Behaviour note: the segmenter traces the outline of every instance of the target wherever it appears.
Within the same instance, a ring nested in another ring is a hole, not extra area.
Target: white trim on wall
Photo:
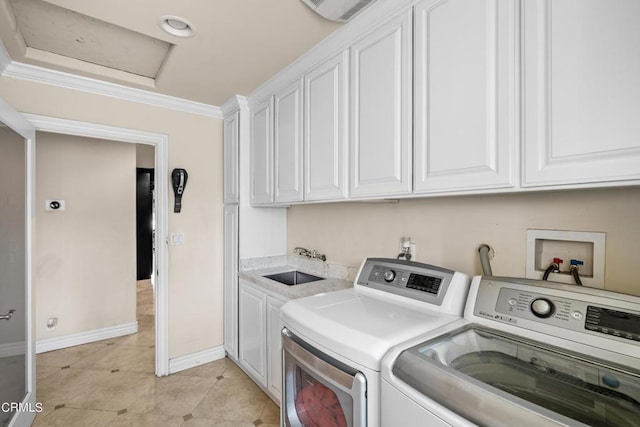
[[[169,374],[168,325],[168,207],[169,199],[167,179],[156,179],[156,230],[155,237],[156,259],[156,301],[155,308],[156,336],[155,357],[156,363],[155,372],[157,376],[165,376]],[[156,176],[163,177],[169,176],[168,157],[168,150],[169,140],[168,135],[130,129],[29,114],[22,114],[38,131],[125,142],[154,145],[155,149],[155,163]]]
[[[11,357],[15,356],[24,355],[26,351],[26,341],[21,341],[23,342],[19,342],[0,344],[0,358]]]
[[[11,57],[10,59],[9,55],[1,41],[0,42],[0,75],[2,75],[5,70],[11,62]]]
[[[220,107],[179,98],[99,80],[22,63],[11,61],[2,68],[2,64],[6,62],[7,55],[4,59],[0,48],[0,74],[3,76],[47,84],[116,98],[155,106],[222,119],[222,112]]]
[[[40,340],[36,341],[36,354],[60,349],[118,337],[133,334],[138,332],[138,321],[135,322],[103,328],[57,337]]]
[[[202,351],[170,359],[169,368],[169,373],[171,374],[195,367],[207,363],[224,358],[225,356],[225,351],[223,346],[217,346]]]

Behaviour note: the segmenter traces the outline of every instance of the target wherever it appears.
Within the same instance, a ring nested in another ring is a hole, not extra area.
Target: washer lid
[[[554,347],[544,343],[471,324],[416,345],[402,352],[392,365],[392,372],[398,379],[421,393],[430,400],[438,403],[471,422],[480,425],[504,425],[504,420],[517,420],[520,426],[585,426],[590,425],[636,427],[640,418],[640,372],[635,368],[637,362],[630,366],[614,365],[607,360],[592,358],[590,354],[575,353],[563,347]]]
[[[419,311],[357,293],[352,288],[290,301],[282,307],[282,318],[285,325],[298,333],[303,340],[308,340],[356,363],[376,371],[380,371],[381,360],[387,351],[393,346],[454,321],[461,317],[425,310]]]

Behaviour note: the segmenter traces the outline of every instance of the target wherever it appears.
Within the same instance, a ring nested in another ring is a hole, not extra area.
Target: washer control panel
[[[369,276],[369,281],[384,284],[393,284],[410,289],[437,295],[445,278],[442,273],[436,275],[424,273],[414,272],[397,267],[393,269],[387,266],[374,265]]]
[[[411,298],[440,305],[451,282],[455,272],[443,268],[421,263],[390,259],[368,259],[363,266],[356,284]]]
[[[570,298],[562,295],[568,292],[556,293],[542,287],[534,291],[530,286],[525,289],[507,285],[500,287],[496,297],[491,297],[495,300],[492,308],[490,301],[479,292],[474,311],[475,315],[497,321],[519,325],[523,323],[521,319],[550,325],[578,332],[592,332],[609,335],[631,341],[640,342],[640,306],[638,311],[621,309],[615,306],[615,300],[609,304],[597,304],[589,300],[589,296],[577,293]]]

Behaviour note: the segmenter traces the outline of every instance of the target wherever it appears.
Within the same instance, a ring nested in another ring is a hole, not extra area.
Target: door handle
[[[8,313],[4,315],[0,315],[0,320],[8,320],[12,317],[16,310],[12,309],[10,309]]]

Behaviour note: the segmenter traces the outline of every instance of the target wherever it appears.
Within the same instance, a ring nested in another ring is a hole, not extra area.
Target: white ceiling
[[[338,23],[328,21],[314,13],[299,0],[0,0],[0,39],[13,61],[40,66],[212,105],[220,105],[235,94],[247,95],[339,27]],[[166,15],[180,16],[190,22],[195,29],[195,36],[188,38],[175,37],[162,31],[158,21]]]

